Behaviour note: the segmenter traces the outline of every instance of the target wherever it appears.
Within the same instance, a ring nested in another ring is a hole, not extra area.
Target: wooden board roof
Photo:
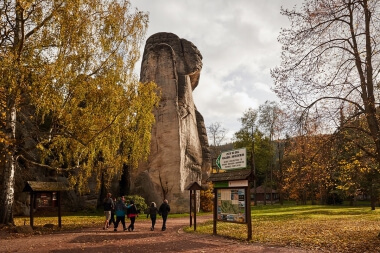
[[[184,189],[189,190],[204,190],[202,186],[201,186],[196,182],[192,182],[194,183],[191,183]]]
[[[66,191],[69,189],[67,185],[62,182],[47,182],[31,181],[27,181],[27,182],[23,190],[23,192],[27,192],[38,191],[45,192],[62,191]]]
[[[242,170],[235,170],[217,173],[212,173],[207,180],[208,181],[214,182],[223,181],[244,180],[251,179],[251,170],[249,169],[244,169]]]

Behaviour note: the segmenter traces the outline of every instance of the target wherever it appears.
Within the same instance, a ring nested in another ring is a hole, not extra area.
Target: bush
[[[201,190],[200,193],[200,207],[203,212],[211,212],[213,209],[213,199],[214,195],[213,194],[213,190],[212,183],[209,183],[209,188],[206,190]]]
[[[141,214],[143,214],[148,207],[146,203],[144,198],[138,195],[128,195],[124,197],[126,198],[125,199],[127,204],[132,200],[133,200],[136,207]]]
[[[330,193],[328,196],[327,200],[327,204],[330,205],[342,205],[343,203],[343,199],[339,194],[335,193]]]

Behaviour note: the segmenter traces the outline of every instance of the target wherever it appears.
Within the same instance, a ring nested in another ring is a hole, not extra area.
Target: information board
[[[246,216],[245,209],[246,211],[245,202],[245,189],[243,188],[241,189],[236,188],[232,189],[217,189],[217,219],[221,221],[226,221],[240,223],[246,223]]]
[[[224,170],[237,169],[242,168],[246,168],[246,148],[240,148],[242,149],[231,150],[226,152],[222,152],[218,157],[216,161],[216,165],[221,169]]]

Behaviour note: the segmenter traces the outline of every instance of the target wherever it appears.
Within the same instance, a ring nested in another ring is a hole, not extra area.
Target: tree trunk
[[[98,200],[98,207],[103,207],[103,201],[106,197],[107,193],[104,180],[104,173],[103,171],[101,177],[100,192]]]
[[[254,205],[257,206],[257,181],[255,165],[254,156],[254,140],[252,143],[252,151],[251,164],[251,168],[253,172],[253,177],[254,177],[253,181],[254,187],[253,185],[254,189]]]
[[[12,211],[14,200],[15,173],[16,164],[15,153],[15,148],[16,118],[16,114],[15,101],[10,98],[7,104],[6,117],[6,127],[5,131],[10,144],[5,145],[5,165],[3,171],[3,176],[2,181],[3,183],[1,191],[1,202],[4,206],[0,210],[0,224],[13,224],[13,216]]]
[[[267,203],[267,171],[265,171],[265,175],[264,188],[264,205],[268,204]]]
[[[124,164],[123,167],[123,171],[119,185],[120,187],[120,196],[130,195],[130,175],[129,166],[126,164]]]
[[[16,86],[20,84],[22,79],[22,74],[17,72],[20,68],[20,59],[19,57],[23,47],[23,24],[24,20],[23,15],[23,10],[19,0],[15,2],[16,24],[14,28],[14,34],[13,53],[15,61],[14,73],[17,79],[9,81],[8,87],[5,87],[6,107],[5,113],[6,115],[5,132],[7,140],[4,148],[5,156],[5,165],[3,170],[2,187],[0,194],[0,203],[3,204],[3,208],[0,208],[0,224],[13,224],[13,215],[12,210],[14,202],[16,159],[16,137],[17,103],[17,89],[11,81],[16,81]]]
[[[273,163],[271,163],[270,174],[270,187],[271,185],[270,189],[271,187],[270,198],[270,202],[272,206],[273,204],[273,166],[274,168]]]
[[[371,180],[370,189],[371,210],[375,210],[376,206],[377,194],[375,194],[376,190],[375,189],[373,180]]]
[[[280,143],[281,142],[277,141],[277,146],[279,157],[279,178],[278,183],[282,184],[279,186],[277,186],[277,188],[279,196],[279,201],[282,206],[284,201],[283,198],[282,188],[283,186],[282,163],[283,162],[282,158],[283,158],[280,148],[281,148]],[[285,145],[284,148],[285,150]],[[284,150],[283,152],[285,152]]]

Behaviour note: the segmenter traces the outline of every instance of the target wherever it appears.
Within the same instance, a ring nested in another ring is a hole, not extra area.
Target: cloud
[[[142,11],[149,11],[150,22],[147,36],[160,32],[170,32],[193,43],[199,50],[203,57],[203,66],[199,84],[193,94],[196,106],[203,116],[207,126],[215,122],[220,122],[229,132],[228,137],[232,137],[233,133],[240,129],[239,119],[248,108],[257,108],[267,100],[278,100],[271,90],[273,83],[270,74],[270,70],[280,63],[281,46],[277,40],[281,27],[289,26],[287,19],[279,14],[281,5],[291,8],[296,4],[300,5],[301,0],[271,0],[267,1],[249,0],[221,0],[215,1],[193,0],[131,0],[132,6]]]

